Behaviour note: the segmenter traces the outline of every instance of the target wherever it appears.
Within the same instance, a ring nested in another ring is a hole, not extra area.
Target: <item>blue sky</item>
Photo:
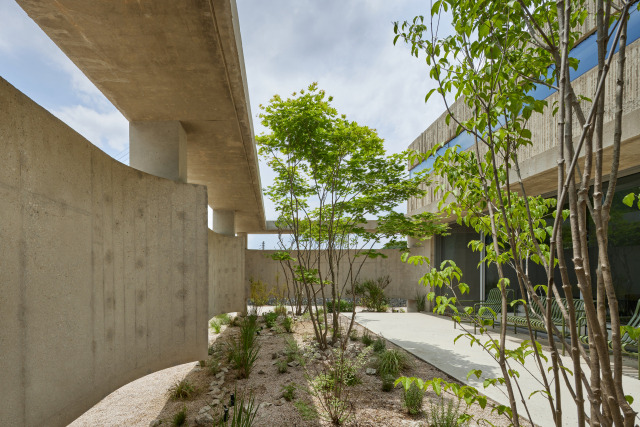
[[[402,151],[443,112],[444,105],[433,97],[426,106],[423,95],[432,87],[424,61],[410,56],[408,46],[393,46],[393,21],[402,21],[427,12],[428,2],[415,0],[237,0],[247,79],[255,133],[259,134],[265,131],[258,120],[259,104],[265,104],[276,93],[286,96],[317,81],[321,87],[334,97],[334,106],[351,120],[377,129],[389,153]],[[66,123],[108,154],[124,162],[128,162],[128,122],[21,9],[13,0],[0,0],[0,76]],[[268,247],[272,246],[273,238],[256,235],[250,237],[249,247],[256,248],[266,239]],[[261,174],[263,186],[269,185],[274,174],[262,163]],[[267,219],[276,218],[272,203],[265,199]]]

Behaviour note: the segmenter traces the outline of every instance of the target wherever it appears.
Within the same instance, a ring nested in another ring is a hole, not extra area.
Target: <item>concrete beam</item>
[[[236,235],[235,228],[235,221],[236,217],[234,211],[213,210],[212,230],[216,233],[227,236],[232,236],[232,237]]]
[[[255,144],[235,0],[134,1],[122,0],[98,1],[60,0],[53,1],[16,0],[19,5],[130,122],[153,121],[180,121],[187,135],[188,182],[206,185],[211,209],[236,211],[236,231],[257,232],[264,230],[265,220],[257,151]]]
[[[129,151],[131,167],[156,176],[183,183],[187,183],[187,139],[185,131],[179,121],[155,121],[151,122],[130,122],[129,129],[130,146]]]

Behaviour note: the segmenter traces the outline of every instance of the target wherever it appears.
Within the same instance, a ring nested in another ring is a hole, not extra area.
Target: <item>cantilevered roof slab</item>
[[[236,211],[236,232],[257,232],[265,229],[265,221],[258,162],[254,138],[235,0],[111,0],[107,1],[69,0],[16,0],[28,14],[130,122],[179,120],[187,133],[187,170],[188,182],[208,185],[209,206],[216,209]]]

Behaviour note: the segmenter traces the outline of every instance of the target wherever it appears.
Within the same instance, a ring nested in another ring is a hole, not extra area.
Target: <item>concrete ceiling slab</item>
[[[256,232],[266,229],[259,171],[235,0],[128,1],[124,0],[97,1],[75,0],[16,0],[26,12],[129,121],[149,121],[180,120],[187,134],[188,182],[208,185],[209,204],[212,208],[236,211],[236,232]]]

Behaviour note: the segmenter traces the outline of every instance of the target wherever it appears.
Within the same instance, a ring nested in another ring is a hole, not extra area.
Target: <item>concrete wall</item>
[[[246,235],[237,236],[227,236],[208,230],[209,258],[209,318],[222,313],[246,311],[247,292],[245,282],[245,252],[247,244]]]
[[[385,292],[388,297],[397,298],[414,299],[417,292],[426,293],[426,288],[418,283],[419,278],[428,271],[426,266],[414,266],[401,262],[400,251],[392,249],[380,250],[389,257],[370,259],[366,260],[359,275],[360,280],[374,279],[388,274],[392,280]],[[246,281],[252,278],[261,280],[273,288],[276,283],[276,275],[279,275],[280,285],[284,284],[285,276],[279,262],[272,259],[268,256],[276,251],[270,250],[246,250]],[[431,256],[430,241],[426,241],[423,247],[412,249],[412,253]],[[348,266],[345,262],[339,273],[340,277],[346,277]]]
[[[205,358],[207,353],[207,196],[206,187],[176,183],[139,172],[115,161],[0,78],[0,215],[0,424],[10,426],[62,426],[73,420],[110,392],[139,377],[169,366]]]

